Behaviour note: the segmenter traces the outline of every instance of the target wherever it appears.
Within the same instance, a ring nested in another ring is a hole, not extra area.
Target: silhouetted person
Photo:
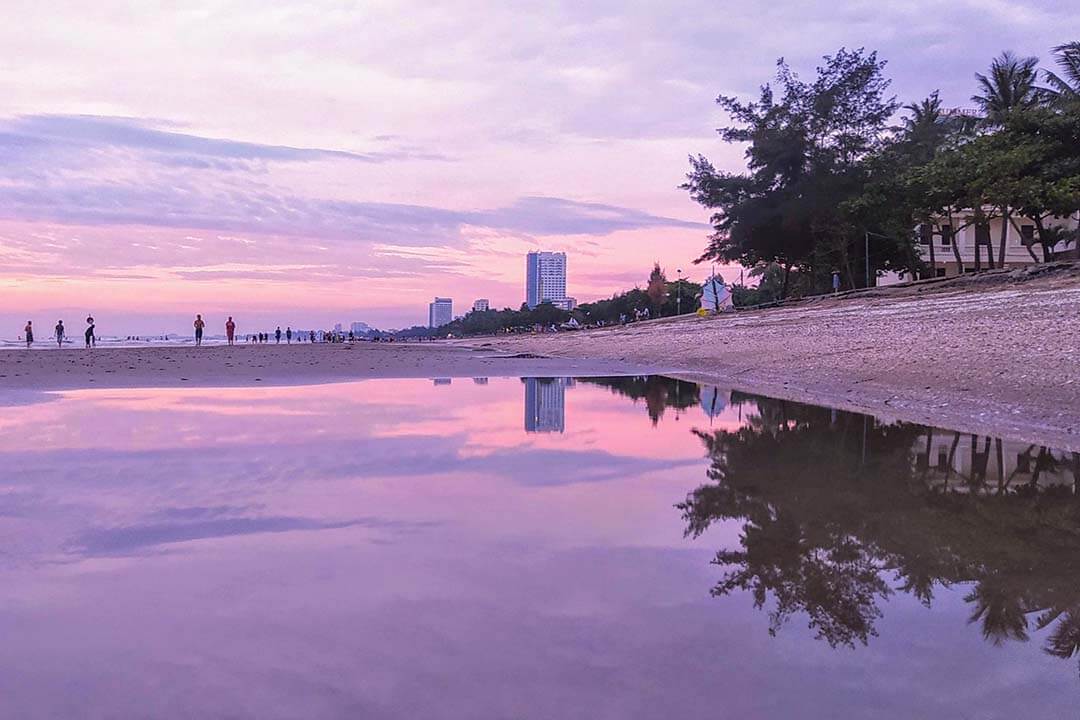
[[[24,329],[26,344],[27,349],[30,349],[34,339],[33,336],[33,332],[32,321],[28,320],[26,325]]]
[[[227,340],[227,344],[231,346],[234,345],[235,324],[233,320],[232,316],[229,316],[225,325]]]
[[[64,326],[62,320],[58,320],[58,322],[54,330],[56,339],[58,344],[58,348],[61,348],[65,335],[65,331]]]
[[[280,327],[281,326],[278,326],[275,332],[275,336],[276,344],[280,344],[280,342],[282,335],[282,331]]]
[[[88,326],[85,331],[84,335],[85,341],[85,347],[88,349],[92,348],[95,342],[95,324],[92,316],[88,316],[86,320]]]
[[[288,326],[286,330],[286,334],[287,344],[291,344],[292,334],[291,326]]]
[[[205,323],[201,317],[201,314],[197,314],[194,324],[195,336],[195,346],[201,346],[203,334],[203,330],[205,326]]]

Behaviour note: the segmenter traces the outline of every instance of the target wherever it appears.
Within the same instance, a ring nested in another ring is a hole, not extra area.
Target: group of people
[[[96,326],[94,318],[89,315],[86,319],[87,326],[84,332],[85,348],[90,349],[96,346]],[[54,331],[54,337],[57,343],[58,348],[62,348],[64,342],[67,337],[67,332],[62,319],[57,322]],[[28,320],[24,329],[24,336],[27,349],[31,348],[34,342],[34,330],[32,320]]]
[[[311,343],[322,342],[338,343],[355,340],[354,332],[345,333],[333,331],[323,331],[321,335],[314,330],[294,332],[290,325],[283,331],[279,325],[273,334],[261,332],[247,335],[247,342],[252,343],[268,343],[272,337],[278,345],[284,337],[287,344],[291,344],[294,338],[299,342],[307,341]],[[87,316],[86,321],[87,326],[84,332],[85,348],[90,349],[96,346],[96,324],[93,316]],[[206,324],[201,314],[197,314],[193,323],[195,344],[201,347]],[[230,346],[236,344],[236,323],[230,315],[225,324],[226,343]],[[62,348],[64,341],[68,340],[67,331],[62,320],[58,320],[53,335],[58,347]],[[33,321],[28,320],[24,329],[24,336],[27,349],[31,348],[35,340]],[[128,340],[140,338],[128,335]]]
[[[206,323],[198,313],[193,324],[195,335],[195,346],[201,346]],[[290,325],[284,332],[279,325],[273,335],[275,343],[279,344],[284,336],[287,343],[290,345],[295,334]],[[236,341],[236,323],[230,315],[225,324],[227,345],[234,345]],[[247,342],[252,343],[268,343],[271,337],[270,333],[263,333],[247,334]],[[299,333],[296,337],[299,341]]]

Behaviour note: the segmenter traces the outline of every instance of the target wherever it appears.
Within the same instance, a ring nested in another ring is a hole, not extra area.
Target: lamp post
[[[681,277],[682,271],[679,267],[677,270],[678,279],[677,294],[677,316],[681,314]]]

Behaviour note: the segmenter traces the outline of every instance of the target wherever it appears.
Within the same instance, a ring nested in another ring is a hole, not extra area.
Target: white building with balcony
[[[1013,217],[1007,222],[998,216],[984,223],[975,222],[970,212],[955,215],[951,219],[939,218],[933,222],[920,225],[918,229],[918,249],[923,260],[937,277],[951,277],[980,268],[989,268],[992,257],[994,268],[1017,268],[1043,261],[1042,247],[1035,242],[1037,234],[1035,225],[1027,218]],[[1076,216],[1065,218],[1056,218],[1045,221],[1047,227],[1059,227],[1069,230],[1076,230],[1080,222]],[[1001,257],[1001,235],[1003,223],[1007,224],[1004,257]],[[1061,253],[1069,249],[1058,245],[1056,252]],[[888,284],[888,278],[884,276],[878,284]],[[1074,242],[1069,248],[1076,249]]]

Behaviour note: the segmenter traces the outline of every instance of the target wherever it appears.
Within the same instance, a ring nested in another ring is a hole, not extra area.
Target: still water
[[[659,718],[1074,718],[1080,684],[1080,504],[1076,492],[1078,456],[1049,448],[905,424],[654,377],[641,378],[390,380],[294,388],[103,390],[9,396],[0,410],[0,718]]]

